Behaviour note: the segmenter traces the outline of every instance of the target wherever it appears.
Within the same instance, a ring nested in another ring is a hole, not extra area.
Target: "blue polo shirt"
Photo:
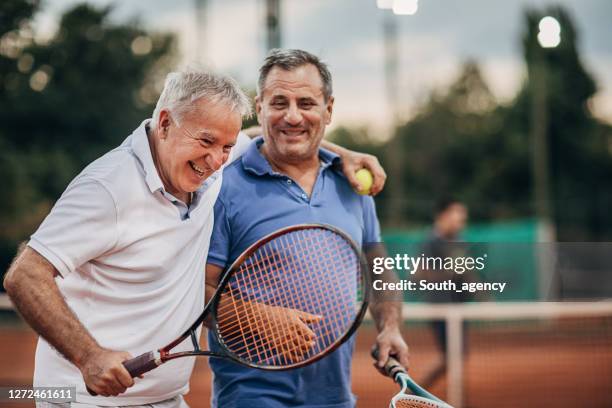
[[[380,242],[380,230],[373,199],[368,196],[361,196],[355,193],[341,172],[338,156],[324,149],[319,149],[320,169],[310,198],[289,176],[275,172],[259,151],[264,139],[258,138],[241,158],[225,168],[222,186],[214,208],[215,219],[208,258],[208,263],[223,267],[230,265],[246,248],[262,237],[280,228],[302,223],[320,223],[332,225],[344,231],[359,245],[369,242]],[[355,398],[351,391],[351,363],[355,337],[321,360],[303,368],[279,372],[272,372],[249,368],[230,361],[212,358],[209,363],[214,373],[213,407],[234,408],[279,408],[283,407],[322,408],[354,408]],[[209,347],[214,351],[220,348],[215,336],[209,333]]]

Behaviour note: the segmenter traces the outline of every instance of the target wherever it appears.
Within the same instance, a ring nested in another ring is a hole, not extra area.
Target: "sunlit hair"
[[[259,71],[258,88],[258,95],[262,94],[266,79],[270,71],[277,66],[287,71],[290,71],[307,64],[313,64],[317,69],[323,83],[323,93],[326,103],[332,95],[332,79],[331,74],[326,63],[322,62],[318,57],[306,51],[295,49],[271,49]]]
[[[169,73],[165,80],[165,84],[154,111],[151,124],[154,129],[159,121],[159,116],[162,109],[168,109],[173,115],[173,119],[180,121],[184,115],[195,107],[194,102],[204,99],[212,103],[219,103],[226,104],[231,111],[240,113],[241,117],[251,115],[251,104],[249,98],[234,79],[226,75],[203,69],[191,67],[181,71]]]

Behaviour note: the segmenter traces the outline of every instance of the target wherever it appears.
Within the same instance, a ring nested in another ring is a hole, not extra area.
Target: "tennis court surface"
[[[456,305],[450,307],[419,305],[405,306],[405,316],[419,317],[407,321],[404,327],[404,334],[411,348],[411,374],[417,382],[423,381],[427,375],[445,356],[440,351],[429,323],[436,318],[461,323],[454,327],[467,328],[467,334],[460,336],[467,344],[460,356],[454,356],[453,369],[460,371],[460,385],[452,384],[457,378],[456,374],[443,376],[431,386],[430,391],[458,406],[473,408],[534,407],[563,407],[606,408],[612,407],[612,302],[593,302],[578,304],[562,304]],[[8,352],[0,353],[0,386],[26,386],[31,383],[36,336],[32,331],[3,312],[3,323],[0,329],[0,347]],[[397,392],[397,388],[391,380],[380,375],[372,366],[369,350],[377,335],[371,322],[367,322],[359,329],[353,367],[353,389],[358,398],[358,407],[386,407],[391,396]],[[192,407],[208,407],[209,403],[211,378],[206,359],[200,359],[197,363],[187,400]],[[2,407],[28,407],[34,404],[1,402]],[[449,347],[457,341],[450,332]],[[453,401],[458,391],[460,400]]]

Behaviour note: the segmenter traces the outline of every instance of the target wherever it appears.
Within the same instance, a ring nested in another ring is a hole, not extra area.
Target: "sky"
[[[410,16],[392,16],[390,11],[377,9],[376,0],[282,0],[282,47],[304,49],[316,54],[329,64],[334,81],[335,106],[332,126],[367,126],[382,133],[389,125],[392,115],[385,89],[383,26],[384,18],[394,18],[397,24],[399,53],[397,91],[399,96],[398,109],[401,116],[408,119],[434,89],[443,89],[457,78],[463,62],[472,58],[479,63],[489,86],[500,102],[509,102],[519,89],[526,75],[521,51],[521,36],[524,28],[523,14],[527,8],[541,9],[553,5],[562,5],[572,14],[578,34],[578,46],[587,69],[596,80],[599,90],[591,105],[594,115],[612,124],[612,0],[420,0],[417,14]],[[265,0],[208,0],[204,28],[198,30],[194,0],[126,0],[122,1],[90,0],[89,4],[101,6],[113,4],[112,18],[118,22],[137,22],[149,30],[174,32],[179,38],[180,66],[197,60],[234,76],[245,88],[255,89],[257,70],[265,55]],[[53,34],[62,12],[80,2],[72,0],[43,0],[42,9],[35,21],[36,34],[44,38]]]

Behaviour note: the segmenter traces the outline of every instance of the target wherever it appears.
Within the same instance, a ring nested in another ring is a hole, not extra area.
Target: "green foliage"
[[[612,193],[603,187],[612,175],[612,163],[610,156],[611,127],[598,122],[589,112],[588,103],[596,91],[595,83],[582,64],[577,47],[577,34],[570,17],[562,8],[552,8],[541,12],[531,11],[526,12],[523,42],[525,60],[529,76],[514,100],[507,106],[500,105],[491,94],[475,62],[468,61],[454,84],[444,93],[434,93],[413,119],[397,127],[395,136],[384,149],[375,150],[386,168],[389,177],[386,189],[377,200],[383,224],[392,227],[427,224],[431,219],[432,202],[443,196],[453,196],[464,201],[470,209],[471,219],[477,221],[534,217],[532,128],[534,121],[533,106],[535,86],[543,86],[546,91],[545,105],[547,109],[551,183],[554,219],[559,240],[610,240],[612,236]],[[537,43],[538,22],[545,15],[556,16],[562,27],[562,42],[558,48],[544,49]],[[363,130],[340,129],[336,131],[336,141],[357,150],[371,150],[371,143],[364,142]],[[539,83],[535,72],[543,72],[544,83]]]
[[[4,0],[1,7],[0,27],[4,34],[0,40],[5,45],[0,56],[0,115],[0,170],[5,184],[0,201],[0,248],[10,248],[0,256],[0,263],[6,265],[19,242],[32,233],[71,179],[87,164],[121,142],[143,119],[150,116],[159,92],[159,83],[174,58],[175,39],[172,35],[147,33],[135,23],[120,25],[110,21],[110,8],[99,9],[83,4],[68,10],[61,19],[57,33],[46,43],[35,43],[26,27],[36,9],[36,2],[21,0]]]
[[[392,141],[394,148],[402,151],[405,158],[401,174],[406,183],[406,197],[402,219],[408,219],[416,213],[420,222],[431,220],[431,203],[441,197],[450,195],[465,201],[470,208],[472,218],[478,220],[497,218],[509,218],[525,215],[528,205],[529,173],[526,134],[506,132],[507,109],[499,106],[485,83],[479,70],[475,63],[469,62],[464,65],[462,73],[446,95],[433,95],[421,113],[410,122],[398,128],[396,138]],[[508,181],[500,184],[500,180]]]
[[[19,28],[20,25],[28,21],[38,8],[39,4],[39,0],[5,0],[0,3],[0,35],[3,35]]]
[[[553,198],[553,215],[560,240],[609,239],[612,235],[612,218],[602,211],[602,207],[609,207],[612,203],[612,196],[601,188],[611,174],[612,168],[605,127],[592,117],[588,107],[589,100],[596,92],[596,84],[582,64],[577,47],[578,34],[567,12],[556,6],[543,12],[529,11],[526,16],[526,26],[523,40],[524,52],[528,70],[529,80],[516,100],[514,127],[527,134],[535,119],[532,114],[534,99],[533,94],[539,85],[545,88],[547,113],[551,184],[550,188]],[[536,38],[539,20],[546,15],[555,16],[562,28],[562,41],[558,47],[546,49],[539,46]],[[538,70],[543,73],[543,83],[538,84]]]

